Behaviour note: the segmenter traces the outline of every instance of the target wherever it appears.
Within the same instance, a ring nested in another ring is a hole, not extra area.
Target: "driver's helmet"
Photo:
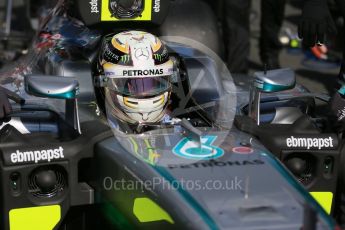
[[[130,124],[142,125],[156,123],[162,120],[165,114],[165,111],[169,101],[171,90],[171,77],[173,73],[173,63],[170,59],[166,46],[162,43],[160,39],[150,33],[139,31],[127,31],[108,37],[103,44],[100,57],[100,62],[106,80],[105,93],[105,100],[108,119],[115,118],[123,122]]]

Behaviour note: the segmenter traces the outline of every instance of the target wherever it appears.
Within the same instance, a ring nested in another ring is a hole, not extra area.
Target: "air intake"
[[[135,18],[140,16],[144,9],[144,1],[142,0],[110,0],[109,3],[109,9],[113,17],[120,19],[128,19]]]
[[[307,153],[296,153],[289,155],[284,161],[284,163],[287,167],[293,174],[296,178],[298,180],[304,185],[306,186],[310,184],[313,180],[315,178],[316,166],[316,162],[317,164],[315,157]]]
[[[63,167],[55,165],[50,165],[48,166],[44,166],[36,168],[29,176],[29,193],[38,198],[51,198],[63,193],[67,186],[67,175],[65,170]]]

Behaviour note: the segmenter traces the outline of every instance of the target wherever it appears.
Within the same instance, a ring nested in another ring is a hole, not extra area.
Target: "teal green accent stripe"
[[[39,96],[42,96],[50,98],[65,99],[71,99],[76,98],[76,97],[79,93],[79,89],[78,89],[70,92],[58,94],[45,94],[38,92],[31,88],[29,88],[30,91]]]
[[[345,94],[345,86],[342,86],[338,91],[338,93],[344,96]]]
[[[219,229],[215,222],[210,216],[204,209],[187,191],[182,188],[182,186],[178,186],[177,190],[180,194],[193,208],[202,218],[206,223],[210,229],[214,230],[218,230]],[[176,183],[176,179],[163,167],[159,166],[154,166],[153,168],[162,176],[166,179],[171,183]]]
[[[71,92],[60,94],[51,94],[50,98],[51,97],[65,99],[71,99],[76,97],[77,95],[78,94],[74,91],[72,92]]]
[[[282,87],[278,85],[273,85],[265,83],[264,83],[263,87],[263,91],[268,92],[274,92],[281,91],[287,88],[283,87]]]
[[[298,183],[294,177],[285,169],[277,159],[269,154],[265,153],[261,153],[261,155],[267,157],[268,160],[271,164],[287,181],[290,184],[299,192],[312,207],[316,209],[330,229],[334,229],[335,228],[335,224],[333,220],[330,217],[318,203],[305,189],[302,185]]]

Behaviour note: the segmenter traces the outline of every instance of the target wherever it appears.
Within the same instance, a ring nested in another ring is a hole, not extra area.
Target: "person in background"
[[[304,0],[303,5],[301,18],[298,27],[298,34],[302,41],[304,47],[313,47],[316,45],[320,45],[324,43],[327,35],[328,34],[336,33],[336,27],[331,14],[328,3],[328,0]],[[345,16],[345,0],[336,0],[339,9],[342,13],[343,17]],[[343,58],[341,70],[339,74],[339,80],[344,80],[344,65],[345,49],[343,52]]]
[[[307,47],[311,47],[325,43],[326,35],[332,33],[336,33],[336,27],[331,15],[328,4],[327,0],[304,0],[301,19],[298,28],[298,33],[300,38],[303,39],[303,45]],[[345,46],[343,43],[343,54],[341,66],[338,76],[338,91],[332,96],[331,103],[331,108],[337,120],[337,128],[339,132],[343,132],[345,129],[345,58]],[[336,3],[344,19],[345,17],[345,0],[336,0]]]
[[[261,18],[260,29],[259,52],[262,64],[268,69],[276,69],[280,68],[279,55],[282,48],[282,44],[279,40],[279,33],[284,19],[284,15],[286,0],[261,0]]]
[[[223,30],[226,53],[225,58],[230,71],[236,73],[247,73],[249,68],[248,60],[250,49],[250,21],[251,0],[224,0],[223,15]],[[282,48],[282,44],[279,40],[279,33],[283,23],[286,0],[261,0],[261,16],[259,48],[260,56],[263,65],[265,65],[267,69],[275,69],[280,68],[279,55]]]
[[[220,20],[222,27],[225,50],[224,58],[230,71],[233,73],[248,73],[249,65],[248,61],[250,50],[250,22],[251,0],[219,0],[214,2],[206,1],[213,9]],[[267,69],[273,69],[280,68],[279,59],[279,54],[282,48],[281,44],[278,37],[284,18],[285,4],[286,0],[261,0],[261,19],[260,50],[260,57],[263,64],[266,65]]]
[[[225,46],[226,52],[225,59],[230,72],[235,73],[247,73],[249,68],[248,57],[249,59],[250,45],[250,36],[249,38],[250,30],[249,20],[251,5],[251,0],[224,0],[223,15],[223,29]]]

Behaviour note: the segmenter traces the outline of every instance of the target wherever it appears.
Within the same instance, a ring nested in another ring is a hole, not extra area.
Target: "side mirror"
[[[253,83],[250,90],[249,107],[249,116],[256,121],[257,125],[260,125],[260,113],[261,93],[271,93],[283,91],[291,89],[295,87],[296,81],[295,74],[293,70],[288,68],[284,69],[280,69],[267,71],[259,72],[254,73],[254,78]]]
[[[38,97],[54,98],[61,99],[72,99],[76,98],[79,93],[79,84],[77,80],[73,78],[60,77],[56,76],[36,75],[25,75],[25,89],[27,93]]]
[[[262,92],[267,93],[278,92],[288,90],[294,88],[296,83],[295,75],[294,71],[288,68],[284,68],[286,69],[279,69],[254,73],[254,87],[258,90]]]
[[[26,75],[24,78],[25,85],[25,89],[27,93],[38,97],[64,99],[66,100],[65,109],[65,121],[76,130],[81,134],[78,112],[77,96],[79,93],[79,83],[76,79],[68,77],[51,76],[43,75]]]

